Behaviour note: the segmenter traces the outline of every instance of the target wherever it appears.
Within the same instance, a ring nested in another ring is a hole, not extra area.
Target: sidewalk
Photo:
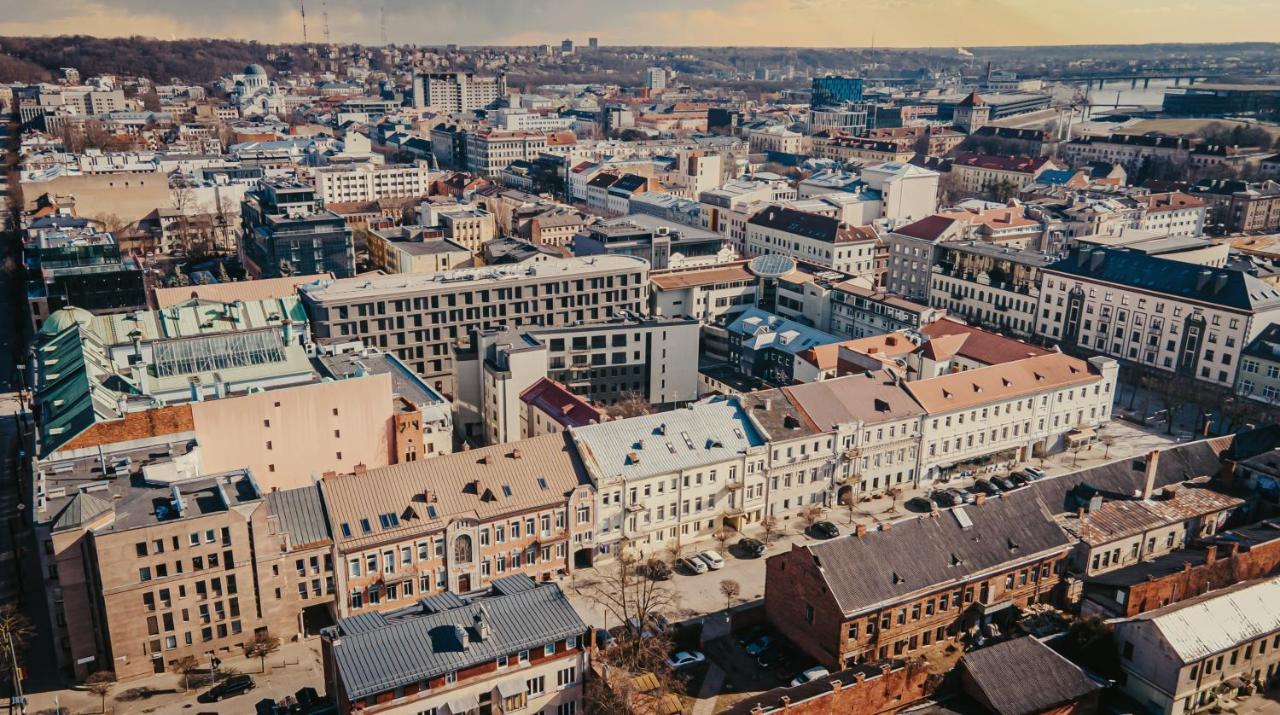
[[[257,658],[248,659],[241,655],[223,656],[221,670],[226,673],[232,670],[252,676],[258,686],[249,692],[218,703],[198,703],[195,697],[209,687],[194,688],[183,693],[181,676],[169,673],[134,679],[116,685],[107,697],[107,712],[112,713],[150,713],[165,715],[196,712],[200,713],[239,714],[254,712],[259,702],[266,700],[278,700],[310,685],[323,693],[323,671],[318,638],[304,641],[283,643],[280,650],[266,659],[267,673],[261,673],[261,664]],[[101,713],[101,698],[81,688],[43,692],[30,696],[29,712],[36,713],[60,706],[75,714]]]

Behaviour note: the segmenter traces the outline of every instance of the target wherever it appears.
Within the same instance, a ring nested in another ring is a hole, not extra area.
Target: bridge
[[[1047,81],[1075,84],[1083,84],[1089,87],[1096,85],[1100,90],[1106,82],[1113,82],[1129,80],[1132,88],[1137,88],[1140,81],[1144,89],[1148,88],[1151,80],[1173,80],[1176,86],[1180,85],[1184,79],[1190,85],[1194,85],[1198,81],[1221,79],[1227,75],[1221,73],[1180,71],[1171,71],[1167,72],[1157,71],[1155,72],[1109,73],[1094,73],[1041,78]]]

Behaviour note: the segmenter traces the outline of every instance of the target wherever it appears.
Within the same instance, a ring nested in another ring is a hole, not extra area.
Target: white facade
[[[401,198],[424,197],[429,193],[430,173],[427,165],[405,166],[401,165],[379,166],[368,164],[356,164],[350,166],[319,169],[316,173],[316,187],[324,204],[348,202],[369,202],[385,198]]]

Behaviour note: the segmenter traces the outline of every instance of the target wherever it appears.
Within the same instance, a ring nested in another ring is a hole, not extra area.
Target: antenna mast
[[[302,22],[303,42],[305,44],[309,44],[307,32],[305,5],[305,0],[299,0],[301,17]]]
[[[322,4],[323,33],[324,39],[326,44],[330,44],[330,33],[327,10],[327,1]]]
[[[385,10],[385,5],[380,6],[380,18],[381,40],[381,44],[385,47],[387,44],[386,19]]]

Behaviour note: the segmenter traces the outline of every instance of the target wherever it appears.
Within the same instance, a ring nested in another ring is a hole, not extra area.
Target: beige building
[[[323,204],[358,202],[370,202],[388,198],[411,198],[428,196],[431,179],[427,165],[377,165],[369,163],[347,165],[317,169],[315,178],[317,191]]]
[[[547,135],[539,132],[489,130],[483,130],[466,134],[466,170],[472,173],[487,176],[495,176],[513,162],[518,160],[531,161],[547,149]]]
[[[1205,594],[1115,624],[1115,641],[1120,652],[1120,664],[1126,676],[1121,688],[1151,713],[1169,715],[1196,712],[1235,702],[1232,694],[1242,687],[1273,688],[1280,660],[1280,577],[1242,583]]]
[[[487,589],[497,578],[522,573],[542,582],[572,571],[579,549],[589,549],[594,528],[593,492],[585,470],[564,435],[550,435],[342,476],[327,476],[321,485],[333,533],[338,571],[338,614],[347,616],[363,612],[396,610],[443,591],[467,594]]]
[[[959,153],[952,162],[951,173],[959,190],[966,193],[979,194],[991,192],[1001,185],[1011,186],[1013,195],[1035,181],[1044,171],[1063,169],[1047,157],[1005,156]]]
[[[403,226],[369,231],[367,242],[371,263],[387,273],[433,273],[468,267],[472,264],[474,253],[469,247],[444,237],[443,231],[415,226]]]

